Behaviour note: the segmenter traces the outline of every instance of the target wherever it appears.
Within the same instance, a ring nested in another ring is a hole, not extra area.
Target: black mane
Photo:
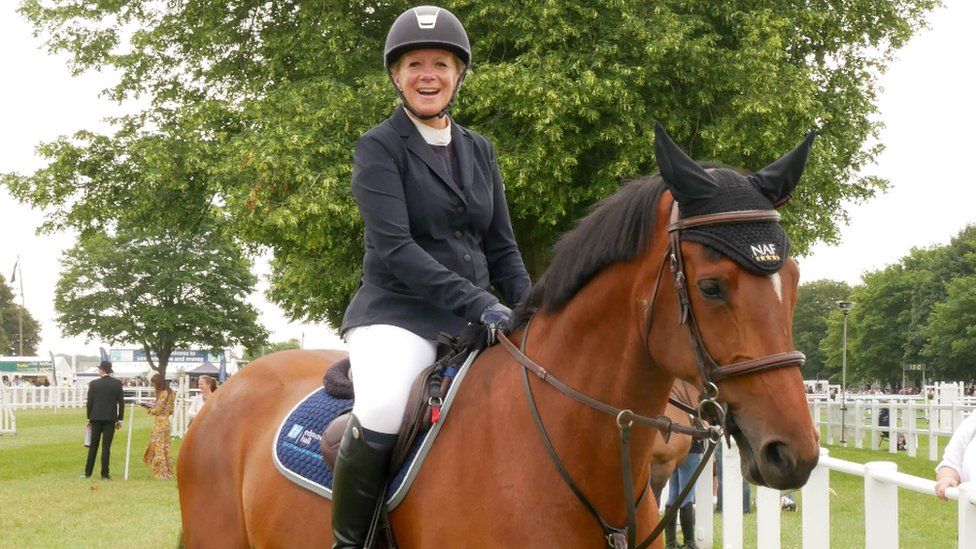
[[[537,309],[552,311],[560,309],[599,272],[611,264],[632,259],[644,251],[649,243],[657,212],[657,204],[665,187],[659,173],[624,183],[617,192],[595,204],[587,215],[559,239],[553,248],[550,264],[542,276],[533,287],[528,298],[516,309],[513,328],[523,325]]]

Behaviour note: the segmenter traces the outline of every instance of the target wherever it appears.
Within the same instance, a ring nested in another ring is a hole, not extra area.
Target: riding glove
[[[489,346],[496,342],[496,335],[499,330],[504,333],[509,331],[512,312],[509,308],[499,302],[497,302],[485,308],[480,317],[481,323],[487,327],[487,342]]]

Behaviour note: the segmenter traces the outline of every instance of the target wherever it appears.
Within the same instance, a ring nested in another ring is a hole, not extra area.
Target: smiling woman
[[[510,307],[521,302],[530,290],[530,281],[513,233],[501,177],[491,142],[454,122],[449,112],[471,61],[471,47],[462,23],[448,11],[428,5],[404,11],[391,26],[384,47],[384,65],[402,105],[390,118],[368,131],[358,142],[354,157],[352,189],[365,227],[365,252],[361,284],[345,313],[341,331],[348,343],[352,374],[356,382],[356,399],[334,468],[332,523],[336,547],[362,547],[382,486],[411,385],[419,372],[435,361],[438,333],[459,334],[468,324],[485,324],[491,341],[495,329],[506,330],[512,312],[488,289],[491,285]]]

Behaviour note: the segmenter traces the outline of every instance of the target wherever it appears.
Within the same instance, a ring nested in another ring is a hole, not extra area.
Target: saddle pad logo
[[[297,439],[304,429],[303,425],[298,424],[294,424],[287,434],[287,438],[292,439],[292,440]]]
[[[781,261],[780,255],[776,250],[776,243],[766,243],[768,244],[750,245],[751,252],[754,260],[758,262],[777,262]]]

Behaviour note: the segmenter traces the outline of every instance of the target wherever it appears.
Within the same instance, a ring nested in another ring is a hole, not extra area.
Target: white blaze
[[[781,304],[783,302],[782,287],[782,281],[778,272],[770,276],[774,291]]]

